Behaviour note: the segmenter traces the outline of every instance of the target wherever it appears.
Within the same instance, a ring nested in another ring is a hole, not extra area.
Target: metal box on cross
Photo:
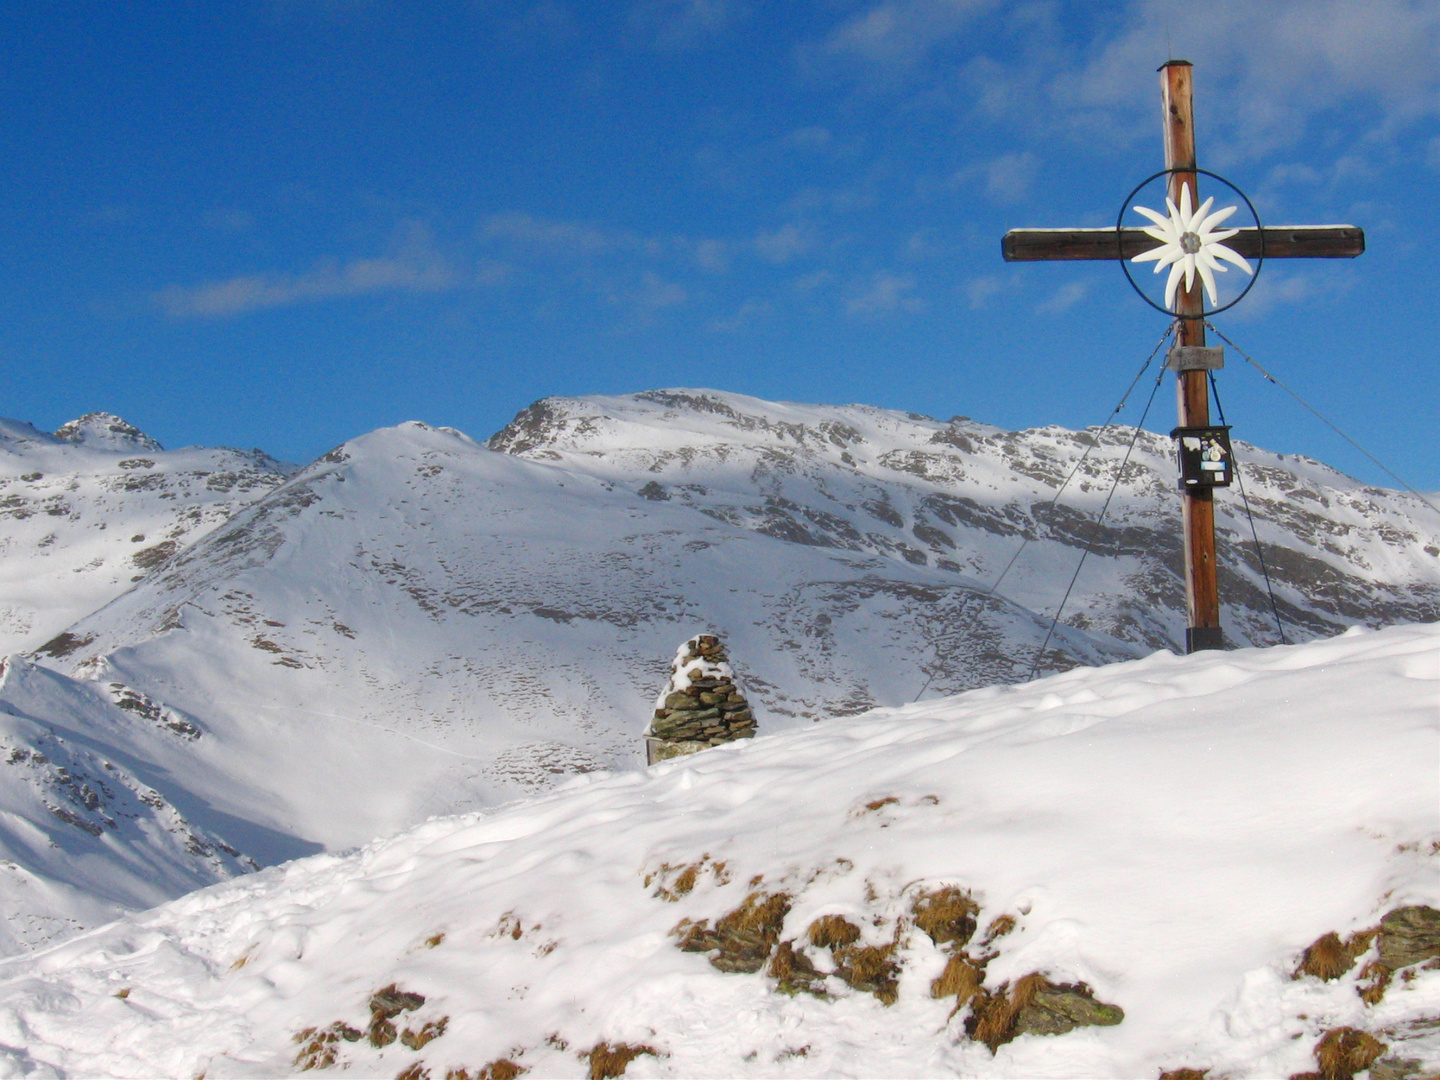
[[[1176,440],[1182,489],[1201,487],[1229,487],[1233,477],[1233,460],[1229,436],[1230,426],[1178,427],[1172,430],[1171,437]]]

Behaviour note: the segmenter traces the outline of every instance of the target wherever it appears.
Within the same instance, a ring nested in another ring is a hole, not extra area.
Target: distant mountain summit
[[[107,412],[93,412],[63,425],[55,431],[55,437],[63,441],[96,449],[124,452],[136,451],[157,452],[164,450],[161,444],[121,418]]]
[[[224,450],[104,451],[55,439],[0,443],[0,612],[35,664],[155,716],[164,769],[130,768],[194,824],[264,864],[316,847],[347,847],[435,815],[505,803],[588,773],[642,768],[642,736],[677,642],[708,633],[723,639],[762,737],[823,719],[1029,679],[1031,674],[1179,649],[1184,627],[1178,498],[1171,440],[1133,428],[1009,431],[960,417],[947,421],[868,407],[778,403],[710,390],[673,389],[616,397],[544,398],[483,445],[457,431],[411,422],[351,439],[295,473],[259,455]],[[1349,626],[1440,620],[1440,523],[1416,498],[1362,484],[1320,464],[1235,443],[1288,640],[1333,636]],[[1280,640],[1243,509],[1232,494],[1216,499],[1224,632],[1233,645],[1268,645]],[[1052,634],[1055,612],[1086,549],[1090,552]],[[203,799],[189,799],[174,786],[203,775]]]

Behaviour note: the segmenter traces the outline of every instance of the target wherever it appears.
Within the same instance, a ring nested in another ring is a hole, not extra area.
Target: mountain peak
[[[55,436],[64,441],[94,449],[111,450],[124,452],[141,450],[154,452],[163,450],[161,444],[118,416],[104,412],[93,412],[66,423],[56,430]]]

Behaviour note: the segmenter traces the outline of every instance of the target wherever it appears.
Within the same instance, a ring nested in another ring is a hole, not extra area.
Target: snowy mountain
[[[11,953],[46,942],[78,928],[102,924],[122,915],[259,867],[220,837],[189,819],[176,802],[203,813],[205,778],[186,749],[201,733],[188,719],[129,692],[75,682],[13,656],[0,661],[0,898],[6,917],[0,928],[0,952]]]
[[[1170,440],[1135,430],[1007,432],[959,418],[947,423],[870,408],[785,405],[708,391],[665,391],[620,398],[548,399],[529,408],[485,447],[455,431],[411,423],[353,439],[289,478],[260,456],[221,493],[203,465],[147,451],[143,475],[164,481],[82,514],[51,546],[74,550],[140,526],[99,525],[151,512],[202,524],[120,596],[44,639],[31,656],[88,701],[189,724],[200,737],[186,740],[152,721],[134,767],[195,826],[263,864],[366,841],[437,815],[524,798],[582,774],[641,767],[641,735],[677,644],[701,631],[721,636],[764,734],[981,686],[1023,681],[1037,660],[1042,670],[1139,658],[1184,636]],[[1238,446],[1290,639],[1440,617],[1440,524],[1413,498],[1364,486],[1316,463]],[[1278,637],[1234,498],[1220,507],[1226,631],[1235,642],[1269,643]],[[1040,657],[1053,614],[1127,451],[1123,479],[1055,635]],[[137,468],[111,448],[77,487],[103,495]],[[34,437],[16,456],[99,452]],[[221,527],[208,524],[224,511],[216,494],[245,502]],[[118,567],[133,557],[124,546],[103,549]]]
[[[120,594],[168,558],[280,483],[291,470],[258,451],[189,448],[171,452],[118,417],[98,412],[65,424],[52,436],[22,422],[0,419],[0,628],[0,655],[33,649]]]
[[[0,1069],[4,1075],[275,1077],[311,1069],[422,1080],[516,1077],[795,1076],[1152,1077],[1430,1076],[1440,1069],[1440,782],[1434,764],[1440,729],[1440,626],[1349,633],[1306,645],[1179,657],[1164,655],[808,726],[618,776],[574,778],[558,791],[504,809],[440,818],[347,855],[321,855],[222,884],[27,957],[0,962]],[[315,783],[336,791],[346,778],[321,773]]]

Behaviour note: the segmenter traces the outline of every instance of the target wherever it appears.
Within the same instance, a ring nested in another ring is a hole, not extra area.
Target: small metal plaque
[[[1209,427],[1178,427],[1170,433],[1176,441],[1181,475],[1181,488],[1209,488],[1230,486],[1233,475],[1233,461],[1229,435],[1229,426]]]
[[[1174,346],[1167,352],[1166,369],[1174,371],[1199,370],[1217,370],[1224,367],[1224,350],[1220,347],[1188,346]]]

